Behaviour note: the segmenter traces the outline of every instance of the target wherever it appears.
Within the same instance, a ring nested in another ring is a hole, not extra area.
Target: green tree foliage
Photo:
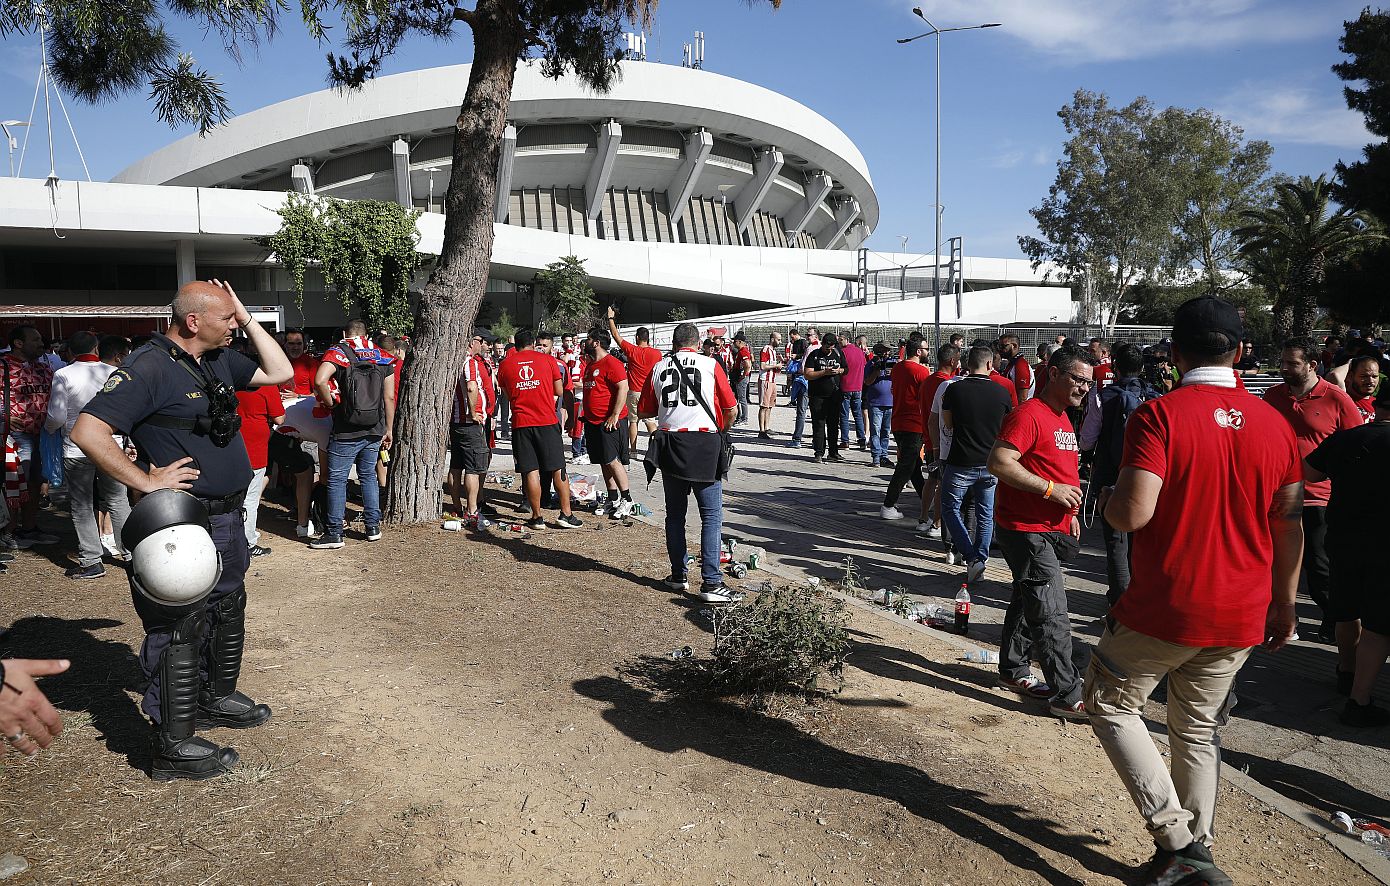
[[[1214,288],[1225,289],[1236,253],[1229,233],[1238,221],[1238,212],[1256,198],[1268,174],[1269,145],[1261,141],[1245,142],[1240,128],[1206,110],[1157,109],[1142,96],[1124,107],[1114,107],[1105,94],[1081,90],[1058,112],[1069,138],[1047,198],[1031,212],[1042,236],[1020,236],[1020,248],[1036,264],[1054,261],[1082,295],[1083,320],[1113,322],[1137,281],[1159,278],[1191,278],[1194,267]]]
[[[535,292],[544,305],[543,313],[544,325],[565,332],[577,332],[581,334],[594,324],[596,299],[581,258],[570,255],[548,265],[534,276]]]
[[[1171,285],[1150,281],[1141,281],[1132,288],[1130,301],[1123,312],[1126,322],[1147,325],[1167,326],[1172,324],[1175,311],[1184,302],[1208,291],[1205,281],[1187,285]],[[1245,285],[1229,287],[1222,292],[1222,297],[1236,305],[1241,311],[1246,333],[1254,343],[1267,353],[1275,343],[1272,314],[1269,309],[1268,295],[1264,289],[1247,281]]]
[[[510,341],[515,334],[518,328],[512,320],[508,311],[504,308],[500,312],[496,320],[491,324],[490,331],[493,336],[502,341],[506,342]]]
[[[290,193],[279,213],[283,222],[275,234],[258,240],[290,271],[301,306],[305,289],[305,272],[311,266],[319,269],[328,284],[336,290],[349,316],[361,316],[372,330],[383,329],[398,333],[411,331],[413,320],[409,289],[418,270],[434,257],[415,251],[420,238],[415,223],[421,213],[392,202],[369,200],[345,201]]]
[[[1275,337],[1309,336],[1321,314],[1319,302],[1324,293],[1327,266],[1344,260],[1384,237],[1369,227],[1366,216],[1348,207],[1332,208],[1329,182],[1325,175],[1314,179],[1306,177],[1276,185],[1271,206],[1242,212],[1242,225],[1233,232],[1251,280],[1276,295],[1274,306]]]
[[[604,93],[620,75],[618,38],[626,26],[648,26],[658,0],[298,0],[53,0],[41,6],[58,83],[91,102],[150,86],[155,109],[172,124],[193,123],[204,133],[230,113],[217,80],[182,60],[164,28],[165,16],[185,18],[220,36],[232,56],[279,31],[283,19],[296,15],[312,38],[335,44],[328,54],[328,82],[349,89],[363,86],[411,36],[450,40],[466,26],[474,51],[456,120],[441,255],[418,301],[415,320],[416,366],[401,390],[386,518],[393,522],[432,521],[438,517],[447,462],[445,449],[451,392],[466,357],[466,345],[485,294],[492,249],[497,167],[517,64],[533,59],[547,77],[572,74],[585,86]],[[0,36],[38,32],[41,15],[28,2],[9,0],[0,6]],[[779,7],[782,0],[748,0]]]
[[[1337,178],[1332,187],[1333,196],[1343,204],[1371,215],[1382,223],[1390,219],[1390,110],[1390,13],[1366,8],[1355,21],[1347,21],[1338,48],[1351,58],[1331,68],[1347,85],[1343,90],[1349,108],[1364,114],[1366,129],[1380,140],[1364,146],[1361,159],[1349,164],[1337,163]],[[1378,325],[1390,319],[1390,298],[1384,285],[1390,268],[1390,243],[1380,242],[1329,266],[1324,304],[1333,320],[1361,326]]]

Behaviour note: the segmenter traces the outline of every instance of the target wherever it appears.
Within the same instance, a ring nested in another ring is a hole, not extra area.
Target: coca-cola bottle
[[[958,593],[955,598],[955,626],[956,632],[963,635],[967,634],[971,604],[971,598],[966,584],[962,584]]]

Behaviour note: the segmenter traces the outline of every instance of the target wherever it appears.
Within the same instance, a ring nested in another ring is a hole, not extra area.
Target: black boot
[[[223,726],[233,728],[251,728],[262,724],[272,717],[271,709],[263,704],[258,704],[236,689],[244,645],[244,617],[246,602],[245,590],[241,590],[224,598],[214,606],[215,623],[209,645],[208,668],[209,682],[199,691],[197,725],[201,729]]]
[[[152,737],[152,753],[151,778],[157,781],[180,779],[205,780],[225,774],[239,761],[238,753],[230,748],[222,748],[193,734],[197,714],[199,687],[199,652],[203,614],[201,610],[180,620],[175,626],[172,641],[161,657],[161,723],[155,725]]]

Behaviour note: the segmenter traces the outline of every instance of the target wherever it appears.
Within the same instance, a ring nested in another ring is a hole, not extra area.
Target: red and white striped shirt
[[[479,392],[481,410],[485,417],[490,417],[495,410],[497,397],[491,371],[486,360],[480,356],[470,355],[465,362],[463,374],[457,382],[451,419],[452,423],[472,423],[472,412],[469,408],[468,385],[469,381],[476,382]]]

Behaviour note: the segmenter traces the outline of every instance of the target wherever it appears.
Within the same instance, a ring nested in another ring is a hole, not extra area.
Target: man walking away
[[[629,430],[629,451],[636,451],[641,422],[636,418],[637,402],[649,379],[653,368],[663,357],[662,352],[651,346],[651,335],[648,327],[639,327],[636,332],[636,344],[626,341],[621,334],[615,322],[616,312],[610,305],[607,310],[608,327],[613,340],[619,345],[627,362]],[[655,423],[647,420],[645,424],[649,436],[655,432]]]
[[[542,530],[548,527],[541,513],[541,472],[550,477],[557,494],[561,515],[554,524],[561,529],[577,528],[583,525],[572,513],[557,403],[564,393],[566,371],[557,359],[539,350],[530,330],[520,330],[515,335],[516,348],[508,354],[498,371],[500,383],[512,407],[513,449],[516,470],[522,474],[524,491],[531,510],[528,528]]]
[[[1122,341],[1115,346],[1111,365],[1114,372],[1112,385],[1099,389],[1093,388],[1087,399],[1080,436],[1080,445],[1083,452],[1092,451],[1091,490],[1114,486],[1118,479],[1122,459],[1125,428],[1129,418],[1142,403],[1159,396],[1159,392],[1140,377],[1144,367],[1143,353],[1136,347]],[[1103,513],[1099,513],[1101,532],[1106,547],[1108,588],[1107,599],[1112,607],[1124,592],[1130,581],[1129,534],[1118,531],[1106,521]]]
[[[895,505],[906,483],[910,482],[920,497],[924,483],[921,472],[921,453],[923,437],[925,433],[925,405],[921,401],[924,383],[932,373],[922,362],[928,345],[915,331],[906,342],[903,359],[891,369],[890,384],[894,407],[891,419],[891,429],[898,452],[898,460],[888,485],[880,511],[881,518],[888,520],[902,519],[904,515]]]
[[[1351,695],[1339,719],[1352,727],[1375,727],[1390,724],[1390,711],[1374,704],[1370,694],[1390,650],[1390,602],[1384,593],[1381,545],[1384,537],[1378,524],[1369,518],[1383,508],[1383,492],[1390,487],[1390,385],[1382,385],[1374,404],[1374,421],[1360,427],[1340,431],[1325,440],[1305,460],[1305,481],[1312,482],[1331,477],[1331,494],[1327,510],[1327,547],[1333,580],[1331,599],[1339,651],[1338,691]]]
[[[455,511],[474,528],[480,527],[485,506],[482,501],[483,481],[492,459],[492,420],[497,404],[496,390],[492,371],[485,357],[491,349],[490,334],[475,331],[470,343],[462,374],[455,384],[455,393],[450,422],[449,480]]]
[[[783,369],[780,344],[780,335],[774,331],[769,336],[768,344],[763,347],[760,355],[759,370],[759,439],[772,440],[772,434],[770,429],[772,413],[776,403],[778,369]]]
[[[1319,376],[1315,347],[1310,339],[1296,339],[1285,341],[1280,360],[1280,374],[1284,381],[1265,392],[1264,400],[1287,419],[1298,442],[1299,456],[1305,458],[1325,439],[1340,429],[1355,427],[1365,423],[1351,398],[1345,391]],[[1317,634],[1322,643],[1336,643],[1334,624],[1330,610],[1331,575],[1326,548],[1326,508],[1330,491],[1330,482],[1324,481],[1305,484],[1302,515],[1304,538],[1303,576],[1309,595],[1322,611],[1322,621]]]
[[[1027,357],[1020,352],[1020,346],[1018,336],[1009,332],[999,338],[999,349],[1001,360],[1000,373],[1015,385],[1017,403],[1021,404],[1035,395],[1033,371]]]
[[[312,549],[338,549],[344,546],[343,534],[349,474],[355,466],[362,497],[366,540],[375,542],[381,538],[380,488],[377,482],[376,467],[381,451],[391,447],[396,404],[394,378],[394,358],[373,345],[364,321],[354,319],[344,328],[342,341],[326,351],[315,377],[315,388],[320,405],[332,409],[332,429],[327,450],[328,462],[327,499],[324,534],[310,543]]]
[[[737,415],[737,403],[722,367],[714,359],[698,353],[699,332],[693,323],[680,323],[673,332],[673,353],[657,364],[639,402],[639,416],[657,419],[658,429],[650,444],[645,466],[649,484],[658,469],[663,475],[666,543],[671,572],[663,583],[672,590],[688,590],[685,519],[690,495],[694,493],[701,518],[701,601],[712,603],[735,603],[743,596],[724,587],[720,565],[723,506],[721,465],[725,431]]]
[[[109,335],[100,341],[91,332],[82,331],[73,334],[68,342],[75,362],[54,372],[44,428],[51,432],[61,429],[65,439],[63,447],[64,474],[69,490],[69,507],[78,542],[78,565],[65,571],[69,578],[79,580],[102,578],[106,573],[102,564],[103,547],[96,515],[98,508],[111,514],[115,536],[118,540],[130,511],[127,489],[98,468],[71,439],[71,432],[81,411],[102,388],[128,348],[124,338]]]
[[[942,538],[942,529],[940,523],[940,461],[946,448],[940,424],[941,391],[956,378],[960,368],[961,347],[949,343],[938,348],[936,370],[928,375],[921,386],[920,398],[924,430],[923,441],[926,445],[927,475],[921,488],[917,490],[920,497],[919,523],[915,531],[931,539]],[[948,537],[946,541],[948,565],[954,565],[953,548]]]
[[[787,368],[787,372],[790,402],[795,408],[795,421],[792,439],[787,445],[788,448],[799,448],[802,443],[806,421],[809,413],[808,383],[804,375],[805,359],[810,349],[808,341],[792,329]]]
[[[941,412],[942,424],[952,432],[952,443],[943,468],[942,483],[942,517],[967,568],[967,582],[975,583],[984,575],[993,531],[993,511],[997,479],[988,471],[987,462],[1003,421],[1011,408],[1007,394],[988,379],[994,353],[990,347],[974,347],[968,352],[967,363],[968,374],[945,389]],[[976,537],[972,538],[962,519],[961,508],[966,494],[974,495]]]
[[[628,406],[627,371],[622,362],[607,352],[612,340],[602,329],[593,329],[589,334],[584,346],[588,365],[583,380],[585,411],[584,415],[586,447],[591,463],[600,465],[611,509],[609,518],[620,520],[631,516],[633,505],[626,467],[629,461]]]
[[[1002,684],[1024,695],[1049,698],[1049,713],[1069,719],[1086,719],[1081,682],[1072,659],[1072,634],[1061,562],[1076,551],[1080,532],[1079,448],[1066,408],[1079,405],[1093,383],[1089,354],[1074,346],[1063,346],[1049,361],[1047,387],[1042,397],[1025,402],[1006,417],[988,461],[989,471],[1002,481],[997,494],[998,541],[1013,576],[1013,594],[1004,619],[999,670]],[[1042,663],[1046,684],[1042,684],[1031,674],[1030,661],[1034,656]]]
[[[827,334],[817,349],[809,354],[806,360],[804,374],[808,381],[815,463],[823,463],[828,448],[828,460],[834,464],[843,461],[839,451],[838,421],[841,415],[842,392],[839,385],[845,373],[844,358],[834,334]]]
[[[839,381],[842,395],[839,428],[839,444],[841,448],[848,448],[850,444],[850,423],[854,424],[857,442],[861,452],[867,448],[867,441],[863,416],[863,400],[864,370],[868,360],[867,354],[856,344],[844,341],[841,348],[845,372]]]
[[[884,341],[874,345],[874,355],[865,369],[864,400],[869,412],[868,433],[872,467],[894,467],[888,456],[891,441],[891,423],[893,404],[891,374],[898,361],[890,352],[888,345]]]
[[[1234,678],[1255,644],[1276,650],[1291,639],[1295,626],[1294,603],[1302,542],[1300,465],[1292,431],[1271,407],[1236,387],[1232,366],[1243,328],[1235,306],[1206,295],[1182,304],[1175,313],[1172,351],[1184,376],[1179,389],[1141,405],[1129,419],[1119,480],[1104,507],[1106,519],[1119,531],[1133,533],[1133,576],[1127,590],[1111,610],[1088,671],[1085,696],[1094,731],[1139,810],[1157,846],[1141,882],[1149,884],[1232,884],[1211,857],[1220,765],[1217,727],[1227,721]],[[1167,727],[1171,773],[1141,717],[1149,695],[1166,675],[1168,680]]]

